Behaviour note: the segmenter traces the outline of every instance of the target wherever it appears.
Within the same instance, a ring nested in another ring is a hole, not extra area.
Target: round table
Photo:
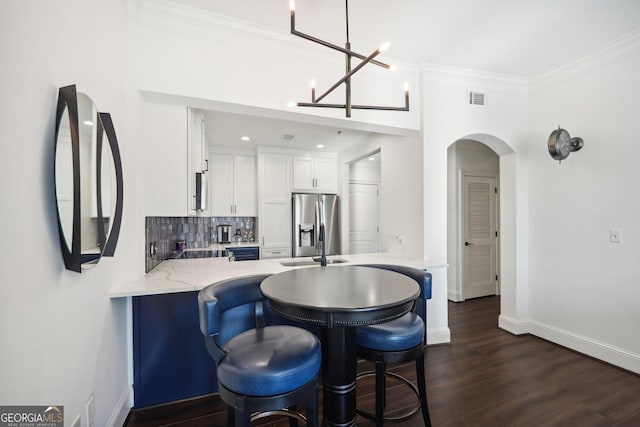
[[[392,271],[361,266],[330,266],[302,268],[272,275],[262,282],[261,290],[274,310],[292,319],[321,325],[323,396],[323,426],[356,426],[356,406],[355,385],[357,364],[356,349],[356,326],[379,323],[395,319],[410,311],[420,291],[418,284],[411,278]]]

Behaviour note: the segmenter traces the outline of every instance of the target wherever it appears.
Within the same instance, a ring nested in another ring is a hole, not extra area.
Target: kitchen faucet
[[[320,223],[319,236],[318,241],[322,242],[321,249],[321,256],[320,258],[316,257],[312,259],[316,262],[320,262],[322,267],[327,265],[326,252],[326,244],[325,227],[324,223]]]

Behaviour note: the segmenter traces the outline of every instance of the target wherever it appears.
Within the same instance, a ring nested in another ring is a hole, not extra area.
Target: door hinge
[[[498,281],[498,275],[494,276],[496,277],[496,281]]]
[[[497,194],[498,193],[497,189],[498,191],[497,187],[494,187],[494,193]]]
[[[495,234],[495,236],[498,237],[498,232],[496,229]]]

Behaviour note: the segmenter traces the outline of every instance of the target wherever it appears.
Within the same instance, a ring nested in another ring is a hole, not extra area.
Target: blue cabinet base
[[[191,292],[132,297],[133,330],[134,406],[138,408],[194,397],[217,392],[217,382],[215,366],[204,345],[204,340],[199,328],[199,321],[197,299],[198,291]]]

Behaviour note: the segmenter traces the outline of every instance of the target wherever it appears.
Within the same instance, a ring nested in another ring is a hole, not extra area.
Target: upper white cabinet
[[[189,215],[192,201],[188,192],[187,183],[191,177],[189,171],[187,133],[187,109],[183,106],[167,105],[149,102],[142,102],[139,107],[139,127],[141,131],[141,143],[144,149],[141,161],[144,167],[141,171],[144,175],[145,216],[176,216],[180,217]],[[162,122],[162,126],[157,125]]]
[[[261,244],[261,258],[278,257],[291,257],[291,173],[292,155],[268,153],[258,153],[259,202],[259,240]]]
[[[321,156],[295,156],[293,159],[293,192],[337,193],[337,160],[335,155],[329,154]]]
[[[207,186],[209,179],[208,173],[209,169],[209,158],[208,148],[205,131],[205,124],[204,113],[199,110],[188,108],[187,113],[188,178],[188,184],[189,206],[188,210],[190,215],[208,215],[210,212],[210,204],[208,200],[208,191]]]
[[[212,200],[211,211],[212,216],[257,216],[256,201],[256,160],[254,156],[226,154],[212,153],[210,157],[210,175]]]

